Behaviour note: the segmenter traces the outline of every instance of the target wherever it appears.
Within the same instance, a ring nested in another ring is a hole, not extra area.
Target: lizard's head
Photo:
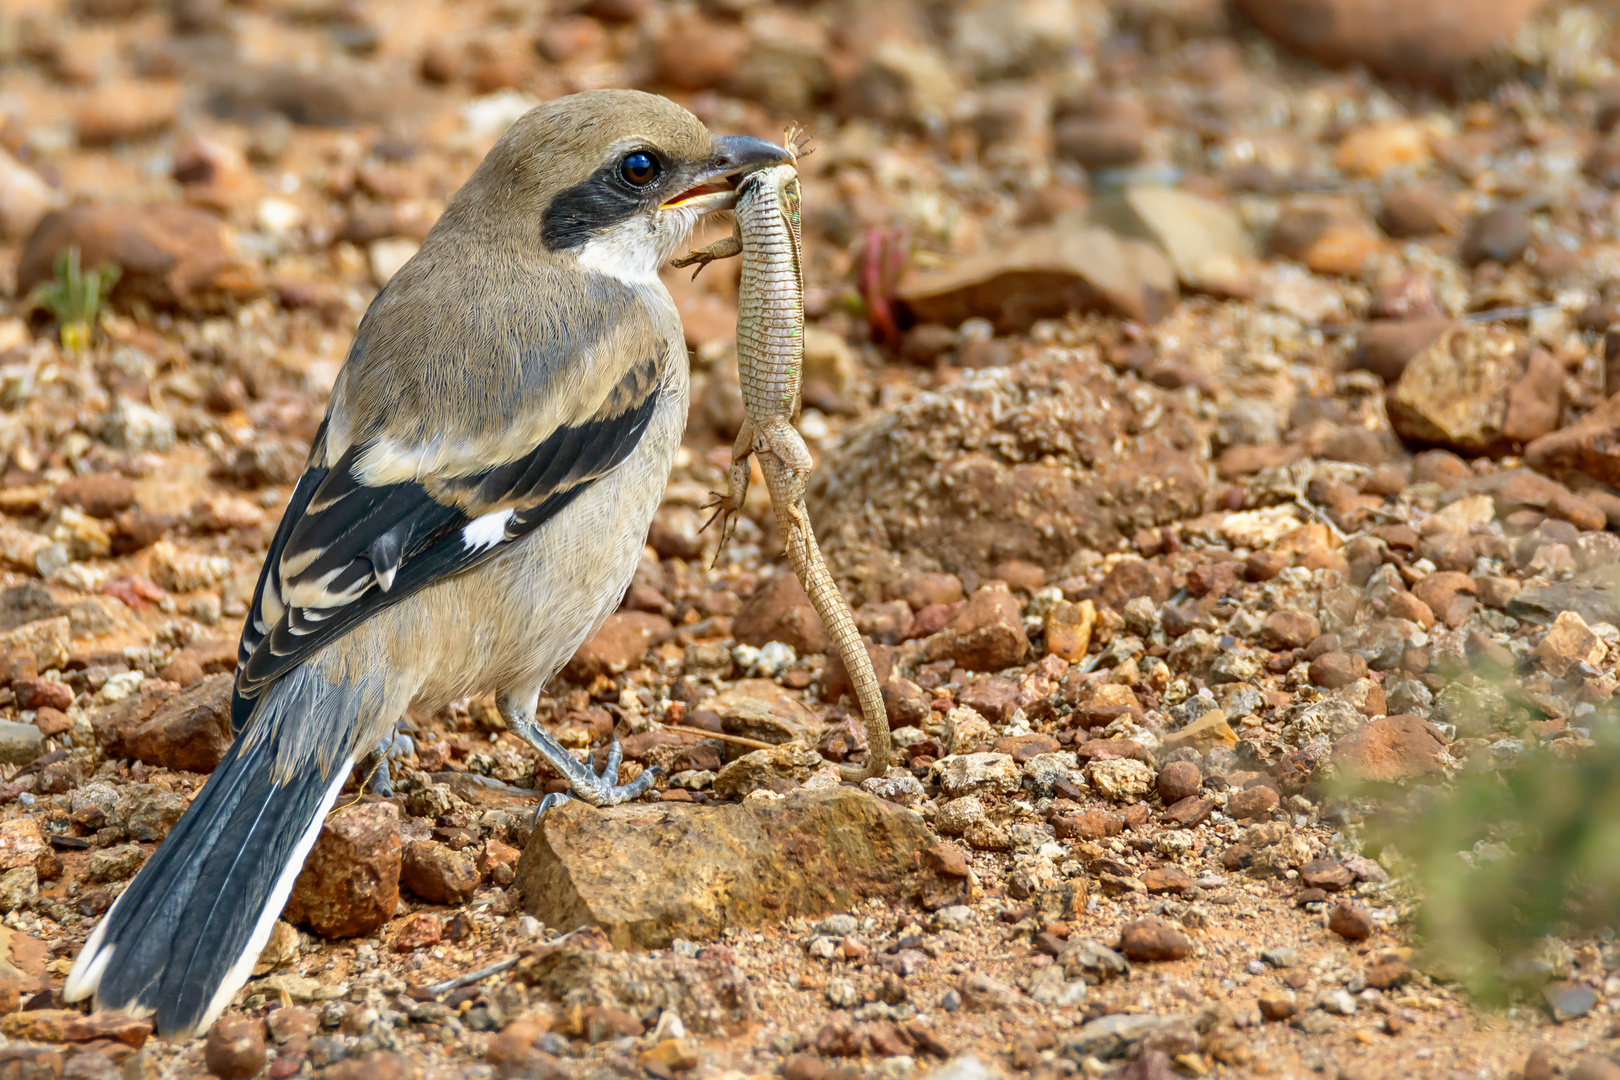
[[[538,240],[547,251],[619,279],[642,282],[656,278],[658,267],[685,244],[695,224],[706,214],[734,206],[736,180],[759,167],[792,160],[791,152],[768,141],[744,136],[714,136],[693,114],[666,98],[635,91],[612,90],[578,94],[541,105],[520,118],[499,141],[464,191],[476,191],[509,220],[538,221]]]

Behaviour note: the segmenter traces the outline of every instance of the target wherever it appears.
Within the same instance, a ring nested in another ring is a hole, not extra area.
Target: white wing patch
[[[491,547],[503,541],[507,524],[513,518],[515,511],[511,507],[503,510],[485,514],[473,520],[463,528],[462,535],[464,545],[471,550],[480,550]]]

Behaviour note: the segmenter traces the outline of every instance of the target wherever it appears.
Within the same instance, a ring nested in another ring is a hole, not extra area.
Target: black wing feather
[[[251,656],[259,647],[272,627],[266,625],[261,632],[259,625],[263,617],[263,602],[267,587],[277,595],[279,604],[279,583],[274,577],[294,527],[302,518],[315,492],[329,472],[328,468],[315,464],[321,457],[328,422],[324,418],[313,442],[313,447],[306,470],[297,483],[271,542],[256,585],[251,606],[239,641],[238,670],[245,668]],[[253,699],[246,698],[239,692],[233,696],[231,723],[233,736],[241,734],[251,714]]]
[[[619,411],[556,430],[530,452],[513,461],[465,475],[429,478],[432,487],[419,481],[368,487],[356,477],[353,466],[370,444],[353,445],[331,469],[311,468],[300,482],[272,544],[243,636],[232,725],[239,727],[252,714],[252,701],[265,687],[372,614],[443,578],[472,569],[551,519],[595,481],[622,463],[636,446],[651,419],[658,399],[655,362],[648,360],[628,374],[615,395]],[[255,631],[265,590],[272,587],[283,602],[295,584],[326,579],[328,594],[355,593],[347,602],[313,610],[288,607],[262,637]],[[500,542],[471,548],[461,531],[484,511],[477,507],[514,509]],[[311,550],[319,553],[287,578],[284,567]],[[391,570],[394,575],[385,591],[376,580]]]

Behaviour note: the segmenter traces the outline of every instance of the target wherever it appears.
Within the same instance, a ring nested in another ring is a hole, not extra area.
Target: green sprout
[[[57,257],[53,281],[37,284],[30,297],[30,303],[51,313],[58,325],[61,344],[70,353],[81,353],[88,348],[104,302],[120,275],[119,267],[109,265],[87,272],[81,271],[79,248],[69,245]]]

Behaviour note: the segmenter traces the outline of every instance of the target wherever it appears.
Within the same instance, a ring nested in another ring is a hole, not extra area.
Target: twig
[[[660,726],[668,730],[696,735],[755,749],[774,749],[778,744],[732,735],[726,734],[675,724],[660,722]]]
[[[516,966],[520,959],[520,955],[513,955],[486,967],[462,974],[424,988],[425,992],[435,998],[458,988],[472,984]]]
[[[1519,319],[1531,319],[1538,315],[1560,310],[1557,303],[1548,302],[1535,305],[1504,307],[1466,314],[1460,317],[1463,322],[1481,323]]]

